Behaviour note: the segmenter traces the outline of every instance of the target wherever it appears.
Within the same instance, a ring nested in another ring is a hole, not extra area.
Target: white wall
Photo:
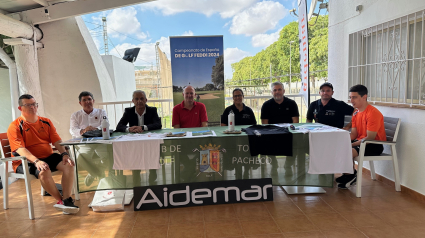
[[[115,89],[116,95],[116,101],[130,101],[132,98],[132,93],[136,90],[135,73],[134,67],[133,63],[131,63],[115,56],[109,55],[101,55],[102,59],[107,69],[110,76]]]
[[[10,90],[10,81],[9,76],[8,69],[0,68],[0,133],[2,133],[6,132],[9,125],[12,121],[11,101]]]
[[[392,0],[355,0],[345,1],[338,0],[334,1],[329,1],[329,39],[328,45],[329,49],[328,73],[329,81],[334,85],[335,91],[334,95],[337,99],[344,100],[348,99],[348,62],[349,34],[393,19],[399,17],[425,9],[425,1],[421,0],[398,1]],[[422,172],[425,167],[425,145],[425,123],[423,119],[425,116],[425,110],[413,109],[406,109],[386,107],[379,106],[378,109],[386,116],[401,118],[402,122],[399,135],[397,147],[400,168],[401,184],[420,193],[425,194],[425,173]],[[390,179],[394,180],[393,168],[391,162],[383,161],[375,162],[376,172]],[[355,9],[357,5],[363,5],[363,9],[359,14]],[[369,166],[365,162],[364,166]]]
[[[46,117],[50,118],[56,127],[60,136],[65,140],[71,138],[69,131],[70,119],[71,114],[76,111],[82,109],[78,102],[78,96],[81,91],[88,91],[93,92],[96,102],[109,101],[115,101],[116,96],[113,85],[106,68],[88,31],[80,17],[75,17],[39,25],[44,35],[42,41],[44,48],[38,51],[39,66],[41,87],[45,108]]]

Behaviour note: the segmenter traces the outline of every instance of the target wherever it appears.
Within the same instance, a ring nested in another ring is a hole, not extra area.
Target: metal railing
[[[96,103],[97,107],[105,109],[109,116],[109,120],[111,128],[115,129],[124,112],[125,107],[132,107],[133,103],[130,101],[121,101],[119,102],[110,102]],[[147,104],[157,108],[159,117],[161,117],[161,121],[164,128],[172,128],[172,119],[173,99],[161,99],[159,100],[148,100]],[[244,101],[245,105],[250,107],[253,110],[257,120],[257,123],[261,124],[261,108],[264,102],[270,99],[271,95],[267,96],[248,96],[244,97]],[[300,117],[300,122],[305,122],[305,118],[308,108],[305,106],[303,96],[300,94],[290,94],[285,96],[293,100],[297,103],[299,109]],[[233,104],[233,97],[225,97],[225,107],[229,106]],[[310,102],[314,101],[320,98],[320,94],[310,94]]]

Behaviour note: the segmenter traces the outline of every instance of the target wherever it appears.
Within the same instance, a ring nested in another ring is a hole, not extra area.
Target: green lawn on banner
[[[225,108],[224,90],[220,91],[203,91],[195,92],[202,97],[202,98],[198,101],[204,104],[205,104],[207,111],[209,122],[220,122],[220,116],[223,112]],[[175,92],[173,93],[174,105],[175,105],[182,102],[183,100],[183,94],[180,92]],[[203,97],[206,97],[206,99],[204,98]]]

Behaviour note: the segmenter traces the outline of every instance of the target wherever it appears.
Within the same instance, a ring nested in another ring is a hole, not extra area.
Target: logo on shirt
[[[250,117],[250,115],[248,114],[243,114],[242,118],[243,117],[245,119],[249,119]]]
[[[335,115],[335,111],[333,110],[326,110],[326,111],[325,115],[328,116],[334,116]]]
[[[203,145],[205,146],[200,145],[201,150],[197,149],[198,148],[193,149],[193,152],[199,151],[199,158],[197,161],[197,166],[199,170],[198,176],[202,173],[218,173],[221,177],[223,155],[221,154],[226,152],[225,148],[220,149],[221,145],[212,145],[211,143],[208,145]]]

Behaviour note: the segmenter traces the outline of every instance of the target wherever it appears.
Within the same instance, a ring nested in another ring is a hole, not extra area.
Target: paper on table
[[[205,130],[203,131],[198,131],[188,132],[186,133],[186,137],[207,137],[216,136],[216,133],[212,130]],[[207,134],[199,134],[201,133],[209,133]],[[194,134],[196,135],[193,135]]]

